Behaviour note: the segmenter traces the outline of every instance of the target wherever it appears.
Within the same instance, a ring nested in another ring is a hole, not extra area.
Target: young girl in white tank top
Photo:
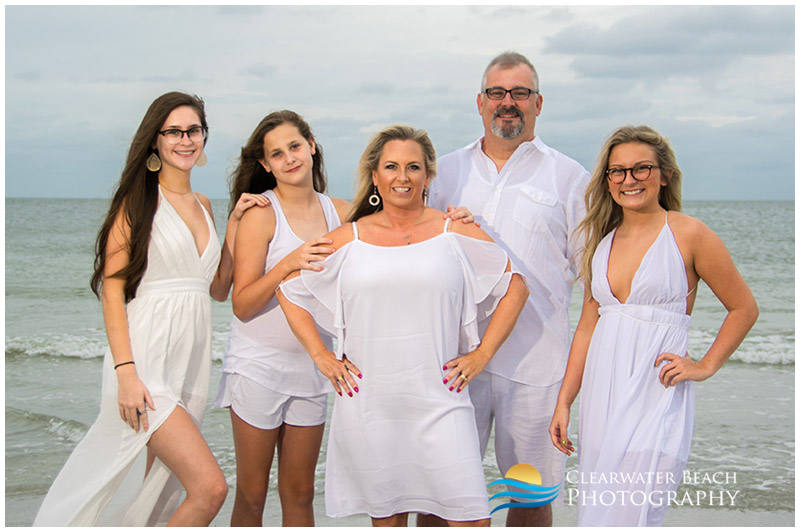
[[[340,225],[350,208],[349,202],[323,196],[326,186],[321,147],[316,142],[307,123],[292,111],[279,111],[264,117],[242,149],[240,162],[232,177],[232,201],[244,192],[264,193],[272,206],[244,216],[238,230],[234,264],[233,317],[228,348],[223,365],[223,373],[215,406],[230,408],[237,463],[237,483],[231,526],[261,526],[274,450],[278,447],[279,472],[278,487],[285,526],[314,526],[314,477],[327,411],[327,393],[330,387],[292,333],[274,296],[278,283],[293,270],[319,268],[315,264],[333,251],[329,240],[318,238]]]

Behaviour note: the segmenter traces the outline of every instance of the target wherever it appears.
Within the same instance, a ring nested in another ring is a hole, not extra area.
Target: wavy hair
[[[613,200],[609,190],[606,174],[610,154],[613,148],[622,144],[637,142],[650,145],[654,151],[663,176],[667,178],[667,184],[660,188],[658,199],[660,205],[666,210],[681,211],[681,188],[682,174],[677,164],[675,154],[667,139],[648,126],[622,126],[613,131],[607,138],[600,152],[592,175],[584,196],[587,214],[576,229],[576,233],[582,233],[585,237],[585,246],[579,278],[583,281],[586,290],[591,291],[592,273],[592,259],[601,240],[621,223],[623,216],[622,208]]]
[[[370,205],[368,200],[373,192],[373,186],[372,173],[377,170],[384,147],[388,142],[396,140],[417,142],[422,149],[426,171],[429,181],[433,179],[437,173],[436,154],[433,144],[426,131],[405,125],[394,125],[384,129],[373,136],[364,151],[360,159],[356,179],[356,192],[351,212],[348,221],[356,221],[360,218],[380,211],[383,207],[382,199],[377,206]]]
[[[129,149],[125,165],[111,201],[108,213],[96,238],[95,249],[94,272],[90,281],[90,287],[99,300],[101,294],[106,262],[106,251],[108,238],[117,217],[121,211],[130,229],[130,235],[126,244],[129,257],[129,264],[109,276],[125,280],[125,302],[134,299],[138,287],[147,265],[151,229],[158,202],[158,172],[152,172],[146,168],[146,160],[153,153],[159,152],[155,147],[156,136],[172,111],[179,107],[188,106],[195,110],[203,127],[208,129],[203,100],[197,96],[175,91],[161,95],[152,102],[136,132]]]
[[[265,135],[280,125],[287,123],[294,125],[305,139],[309,142],[315,142],[315,153],[312,157],[313,164],[312,173],[314,190],[320,193],[325,193],[327,189],[327,181],[323,158],[322,147],[315,140],[309,124],[298,114],[289,110],[282,110],[271,113],[262,119],[250,136],[246,144],[241,150],[239,163],[229,178],[230,198],[228,212],[230,216],[238,200],[243,193],[259,194],[276,187],[277,182],[273,174],[265,169],[259,161],[265,160],[264,145]]]

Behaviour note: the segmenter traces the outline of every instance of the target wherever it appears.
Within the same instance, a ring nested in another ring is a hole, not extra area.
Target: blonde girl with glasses
[[[681,173],[669,142],[652,128],[624,126],[614,131],[603,146],[585,196],[587,215],[577,230],[584,232],[587,242],[580,275],[586,286],[583,309],[572,343],[568,363],[549,430],[555,448],[569,455],[575,448],[567,433],[571,406],[580,389],[579,431],[578,526],[659,526],[669,504],[668,494],[677,490],[689,456],[694,418],[694,384],[714,375],[740,344],[758,317],[757,304],[721,240],[702,222],[681,213]],[[714,342],[698,361],[689,357],[688,332],[698,281],[703,280],[728,311]],[[617,503],[610,502],[610,493],[616,495]]]

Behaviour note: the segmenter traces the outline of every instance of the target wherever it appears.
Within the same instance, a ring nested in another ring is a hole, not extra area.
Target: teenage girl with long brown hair
[[[191,190],[191,170],[207,161],[204,150],[209,132],[202,99],[177,91],[159,96],[149,108],[136,133],[107,216],[98,235],[92,288],[101,300],[109,345],[103,364],[103,384],[99,417],[70,457],[48,493],[33,525],[39,526],[66,525],[81,526],[208,525],[223,505],[228,490],[225,478],[200,431],[207,395],[211,357],[211,310],[209,293],[218,300],[226,299],[231,285],[233,240],[240,217],[249,207],[266,203],[250,194],[239,200],[228,222],[224,251],[220,251],[208,198]],[[180,503],[181,486],[187,491]]]

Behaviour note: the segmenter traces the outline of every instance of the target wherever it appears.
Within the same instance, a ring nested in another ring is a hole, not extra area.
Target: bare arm
[[[336,392],[342,397],[342,390],[352,398],[353,391],[358,392],[358,385],[353,376],[361,377],[361,372],[354,364],[346,359],[338,360],[333,352],[327,349],[319,334],[312,316],[309,312],[288,300],[282,292],[278,290],[277,297],[282,309],[293,332],[319,369],[332,383]]]
[[[673,225],[681,230],[678,234],[683,242],[687,242],[691,256],[693,268],[697,276],[705,282],[724,306],[728,312],[714,341],[704,356],[697,363],[684,354],[663,353],[656,359],[656,366],[665,360],[669,362],[661,368],[659,378],[664,386],[668,387],[684,380],[703,381],[716,373],[739,346],[755,322],[758,316],[758,308],[752,293],[734,264],[726,247],[719,237],[704,224],[690,217],[683,216]]]
[[[249,320],[272,300],[281,281],[293,272],[302,269],[322,270],[314,263],[322,260],[335,249],[329,246],[333,241],[325,237],[317,238],[305,243],[279,261],[275,266],[265,273],[264,268],[268,252],[269,244],[274,235],[275,223],[275,214],[273,208],[247,211],[242,218],[239,226],[235,251],[234,270],[233,309],[235,315],[242,320]]]
[[[508,337],[513,328],[529,294],[529,290],[521,275],[513,274],[506,293],[497,305],[479,345],[475,350],[449,361],[445,364],[444,369],[449,371],[444,380],[444,384],[450,383],[450,391],[455,390],[459,394],[467,385],[469,380],[481,373]],[[510,272],[510,261],[509,268],[505,271]]]
[[[593,333],[599,318],[599,304],[588,296],[588,289],[585,296],[581,314],[571,345],[567,366],[557,400],[555,409],[549,430],[553,444],[562,452],[569,455],[575,450],[568,436],[568,429],[571,407],[580,389],[585,366],[586,358]]]
[[[115,371],[118,381],[118,394],[120,417],[138,433],[140,425],[147,432],[149,424],[145,407],[156,408],[146,387],[138,377],[131,347],[124,292],[125,279],[110,276],[129,264],[129,255],[128,244],[130,233],[130,226],[125,220],[123,206],[109,234],[105,252],[106,258],[101,296],[104,321],[110,349],[116,367]]]
[[[529,290],[521,275],[513,274],[506,293],[498,303],[492,316],[478,348],[471,352],[451,360],[445,364],[444,369],[451,371],[445,376],[444,384],[451,383],[450,390],[462,391],[470,379],[478,375],[490,361],[510,334],[529,294]],[[451,224],[451,231],[473,238],[489,242],[494,242],[489,235],[476,224]],[[509,259],[505,272],[511,272],[511,264]]]
[[[269,204],[269,200],[262,194],[246,194],[240,197],[228,220],[225,237],[222,246],[220,262],[215,276],[210,287],[210,296],[218,301],[226,301],[233,281],[233,261],[236,235],[239,223],[245,211],[254,206],[264,207]],[[213,218],[213,214],[210,202],[205,196],[197,194],[201,200]]]

